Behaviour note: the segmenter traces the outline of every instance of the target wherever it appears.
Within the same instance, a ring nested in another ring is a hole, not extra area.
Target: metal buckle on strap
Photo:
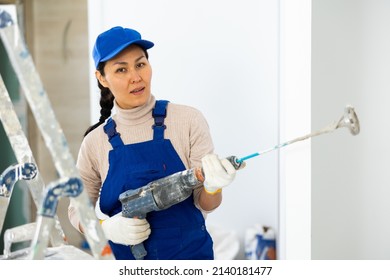
[[[120,135],[116,130],[116,123],[110,118],[107,122],[105,126],[104,127],[104,131],[107,135],[109,139],[110,140],[117,135],[120,136]]]
[[[163,127],[165,130],[166,126],[164,124],[164,120],[165,116],[154,116],[155,122],[153,126],[152,125],[153,129],[155,127]]]

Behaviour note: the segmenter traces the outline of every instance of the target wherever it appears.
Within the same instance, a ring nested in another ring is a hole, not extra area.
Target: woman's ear
[[[104,87],[108,87],[107,84],[107,82],[105,78],[101,73],[100,71],[96,70],[95,73],[95,75],[100,84]]]

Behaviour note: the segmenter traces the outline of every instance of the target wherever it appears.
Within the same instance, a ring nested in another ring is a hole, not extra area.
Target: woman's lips
[[[139,95],[143,93],[145,88],[146,87],[140,87],[142,88],[138,88],[131,91],[130,93],[135,95]]]

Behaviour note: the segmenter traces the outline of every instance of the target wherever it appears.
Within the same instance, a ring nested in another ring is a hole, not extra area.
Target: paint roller
[[[201,167],[194,168],[175,173],[171,175],[151,182],[145,186],[135,189],[131,189],[122,193],[119,197],[122,205],[122,215],[126,217],[135,218],[146,218],[146,214],[152,211],[160,211],[168,208],[188,198],[192,193],[193,189],[202,185],[204,181],[204,174]],[[359,121],[356,112],[352,106],[347,106],[343,115],[339,120],[318,131],[294,139],[275,146],[269,149],[240,158],[233,156],[227,158],[232,164],[236,170],[242,169],[245,165],[245,160],[281,148],[299,141],[302,141],[312,137],[331,132],[339,128],[344,127],[348,128],[352,135],[357,135],[360,131]],[[147,254],[145,249],[143,243],[131,246],[131,250],[135,258],[139,260],[144,258]]]

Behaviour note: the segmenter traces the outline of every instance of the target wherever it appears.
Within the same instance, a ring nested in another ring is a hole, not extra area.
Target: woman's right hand
[[[124,245],[135,245],[141,243],[148,238],[151,232],[149,222],[145,219],[129,218],[122,216],[122,212],[106,219],[101,222],[102,227],[107,239],[112,241],[112,242]]]

